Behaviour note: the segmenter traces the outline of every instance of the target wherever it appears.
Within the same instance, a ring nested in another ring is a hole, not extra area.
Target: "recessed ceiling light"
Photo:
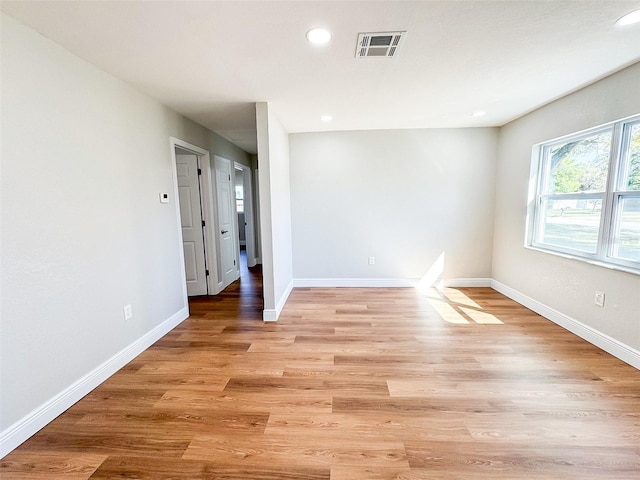
[[[330,115],[324,115],[321,117],[321,121],[325,123],[328,123],[332,121],[332,116]]]
[[[625,26],[634,24],[640,22],[640,9],[629,13],[625,15],[616,21],[615,24],[621,26]]]
[[[310,30],[305,34],[309,42],[315,45],[322,45],[326,44],[330,41],[332,36],[330,32],[326,29],[322,28],[315,28]]]
[[[472,114],[472,117],[481,117],[487,114],[486,113],[485,111],[477,111]]]

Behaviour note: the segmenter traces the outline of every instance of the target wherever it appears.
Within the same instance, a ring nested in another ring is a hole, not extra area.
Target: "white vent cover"
[[[401,43],[402,38],[406,35],[406,31],[398,31],[394,32],[359,33],[355,57],[357,58],[376,57],[392,57],[396,56]]]

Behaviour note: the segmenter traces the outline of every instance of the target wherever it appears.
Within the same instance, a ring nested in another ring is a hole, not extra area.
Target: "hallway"
[[[240,250],[240,279],[229,285],[226,289],[216,296],[201,296],[189,298],[190,318],[199,315],[205,315],[209,318],[227,318],[231,313],[238,316],[238,320],[244,322],[262,321],[263,300],[262,293],[262,272],[260,264],[250,268],[247,265],[246,250]]]

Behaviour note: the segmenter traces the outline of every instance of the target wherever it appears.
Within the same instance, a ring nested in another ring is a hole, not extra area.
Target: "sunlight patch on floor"
[[[493,315],[489,313],[460,306],[459,308],[469,317],[477,324],[502,324],[504,323]]]
[[[467,324],[470,322],[462,316],[454,307],[444,301],[440,300],[432,299],[428,299],[430,305],[435,309],[442,319],[449,323],[458,324]]]

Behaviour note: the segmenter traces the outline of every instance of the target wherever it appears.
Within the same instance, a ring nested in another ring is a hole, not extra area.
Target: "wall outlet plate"
[[[125,321],[131,319],[133,316],[132,312],[132,308],[131,304],[130,304],[123,306],[124,315],[124,319]]]
[[[604,307],[605,299],[605,293],[603,292],[597,291],[595,292],[594,301],[595,305],[602,307]]]

